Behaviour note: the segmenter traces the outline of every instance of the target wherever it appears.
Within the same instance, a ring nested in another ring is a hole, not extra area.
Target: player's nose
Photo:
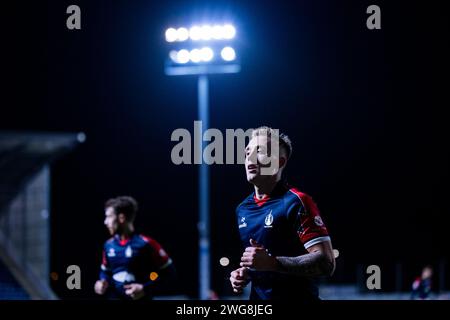
[[[252,149],[248,154],[247,152],[246,161],[249,164],[256,164],[257,162],[257,153],[255,149]]]

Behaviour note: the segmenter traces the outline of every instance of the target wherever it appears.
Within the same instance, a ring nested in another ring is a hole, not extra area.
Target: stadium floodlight
[[[193,25],[189,27],[168,28],[165,32],[165,37],[169,50],[165,65],[165,73],[170,76],[183,75],[198,75],[198,111],[199,119],[202,123],[202,132],[198,140],[194,142],[198,147],[194,149],[197,150],[199,159],[203,159],[204,142],[202,138],[204,133],[209,127],[209,89],[208,74],[217,74],[236,73],[240,72],[239,56],[231,45],[237,34],[235,27],[227,22],[223,24],[209,24]],[[199,169],[199,220],[198,224],[199,238],[199,293],[202,300],[208,299],[210,292],[210,240],[209,175],[209,166],[202,160]]]
[[[185,28],[178,28],[177,31],[177,40],[180,41],[186,41],[189,37],[189,31]]]
[[[194,41],[199,40],[201,39],[201,35],[202,31],[200,27],[196,26],[192,26],[189,31],[189,35],[190,39]]]
[[[167,43],[171,48],[169,52],[165,67],[165,73],[168,75],[203,75],[215,73],[236,73],[240,71],[239,57],[234,46],[232,47],[232,43],[236,36],[236,29],[232,24],[227,23],[223,24],[211,24],[195,25],[188,27],[170,27],[165,32],[165,38]]]
[[[233,39],[236,33],[234,26],[228,24],[223,27],[223,38],[226,39]]]
[[[167,42],[173,42],[177,40],[178,34],[177,35],[177,30],[173,28],[168,28],[165,33],[165,37]]]
[[[230,40],[234,38],[236,34],[236,30],[234,26],[230,24],[218,25],[209,25],[194,25],[188,29],[185,27],[180,27],[176,29],[172,27],[167,29],[165,33],[166,41],[170,43],[175,42],[183,42],[188,40],[195,41],[222,40]]]
[[[190,60],[195,63],[197,63],[201,61],[201,53],[200,49],[194,49],[190,51]]]
[[[234,49],[231,47],[226,47],[221,50],[221,57],[226,61],[232,61],[236,58],[236,54]]]
[[[212,27],[208,25],[205,25],[201,27],[201,40],[210,40],[212,37]]]
[[[212,34],[211,34],[213,39],[217,40],[224,39],[224,28],[222,26],[218,25],[214,25],[212,28]]]
[[[212,60],[214,56],[214,53],[212,49],[208,47],[205,47],[200,50],[201,58],[202,61],[208,62]]]

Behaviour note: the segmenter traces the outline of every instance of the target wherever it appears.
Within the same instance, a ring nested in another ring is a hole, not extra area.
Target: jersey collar
[[[129,242],[134,235],[134,233],[129,236],[129,237],[122,240],[120,236],[121,235],[116,234],[115,237],[116,241],[120,244],[118,245],[124,246]]]
[[[255,192],[253,192],[253,199],[255,204],[260,207],[264,205],[270,199],[278,196],[285,193],[287,189],[287,183],[282,180],[280,180],[275,187],[270,195],[265,195],[262,199],[258,199]]]

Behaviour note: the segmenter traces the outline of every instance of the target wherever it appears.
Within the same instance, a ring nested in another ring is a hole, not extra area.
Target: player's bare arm
[[[331,242],[327,241],[316,244],[308,248],[308,254],[292,257],[285,257],[281,256],[275,257],[271,256],[269,252],[261,245],[252,240],[251,243],[252,245],[246,248],[241,258],[241,267],[245,267],[252,268],[259,271],[270,271],[302,276],[329,276],[333,274],[335,267],[335,261],[332,250]]]

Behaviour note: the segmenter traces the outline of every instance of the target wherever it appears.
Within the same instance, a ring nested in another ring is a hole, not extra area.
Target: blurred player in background
[[[421,300],[428,299],[431,293],[432,286],[432,282],[433,268],[429,265],[423,268],[421,276],[416,278],[412,285],[412,290],[411,299]]]
[[[231,272],[230,281],[235,293],[240,293],[251,282],[251,286],[250,300],[287,299],[295,299],[300,302],[318,300],[318,290],[314,278],[320,276],[329,276],[334,272],[335,264],[330,237],[316,205],[310,196],[291,187],[282,181],[282,173],[292,152],[291,142],[287,136],[267,127],[261,127],[253,131],[251,139],[247,146],[245,163],[247,179],[254,187],[254,192],[243,201],[236,209],[237,219],[241,240],[245,249],[241,257],[241,267]],[[277,160],[279,164],[269,173],[262,174],[262,169],[267,168]],[[278,152],[274,152],[274,148],[278,148]]]
[[[115,299],[135,300],[145,297],[151,299],[160,287],[168,285],[174,279],[175,271],[172,261],[160,244],[151,238],[135,233],[134,222],[138,207],[136,200],[126,195],[108,200],[105,204],[105,225],[112,237],[105,242],[99,280],[95,284],[94,289],[97,294],[102,295],[107,294],[108,298]]]

